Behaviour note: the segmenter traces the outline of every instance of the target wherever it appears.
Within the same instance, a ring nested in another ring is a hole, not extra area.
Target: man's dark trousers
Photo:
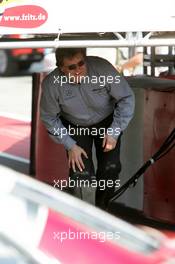
[[[77,145],[84,149],[88,155],[88,159],[82,155],[83,163],[84,161],[85,169],[81,173],[76,166],[76,172],[70,169],[69,177],[74,180],[78,182],[80,180],[89,181],[89,185],[95,180],[97,185],[95,201],[94,203],[99,207],[103,209],[106,209],[108,202],[112,195],[115,189],[115,181],[119,178],[119,174],[121,170],[120,155],[120,146],[121,136],[119,136],[115,149],[107,152],[103,152],[104,148],[102,147],[103,137],[105,135],[101,135],[98,133],[94,133],[94,130],[98,132],[101,127],[106,129],[111,125],[113,118],[113,114],[112,114],[97,124],[87,127],[79,126],[72,124],[63,118],[61,118],[63,125],[67,128],[75,128],[76,133],[70,136],[77,142]],[[88,201],[88,197],[83,197],[83,194],[81,188],[79,190],[79,194],[77,195],[76,188],[70,188],[70,193],[84,200]],[[95,174],[95,172],[92,155],[92,148],[94,142],[96,152],[97,162],[97,169]],[[85,133],[80,132],[81,128],[88,128]],[[90,191],[88,195],[93,195]],[[93,203],[91,198],[89,203]],[[113,184],[110,183],[113,182]]]

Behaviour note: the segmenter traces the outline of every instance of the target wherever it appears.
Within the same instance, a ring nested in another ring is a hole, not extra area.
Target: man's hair
[[[63,60],[66,58],[71,58],[75,56],[76,54],[81,53],[82,53],[85,58],[86,54],[86,48],[57,48],[55,53],[56,57],[56,64],[59,68],[60,67],[63,65]]]

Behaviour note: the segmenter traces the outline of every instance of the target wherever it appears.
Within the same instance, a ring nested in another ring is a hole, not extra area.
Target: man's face
[[[77,53],[76,55],[70,58],[64,58],[63,63],[63,67],[62,65],[61,70],[66,76],[71,77],[73,78],[71,78],[75,83],[79,83],[81,80],[81,76],[86,76],[87,72],[87,68],[85,63],[85,59],[82,53]]]

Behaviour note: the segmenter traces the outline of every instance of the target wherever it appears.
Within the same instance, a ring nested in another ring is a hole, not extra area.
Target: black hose
[[[121,196],[128,188],[132,186],[135,187],[135,184],[136,186],[138,180],[148,168],[158,160],[162,158],[163,157],[174,148],[175,144],[175,127],[163,143],[159,149],[149,160],[145,162],[141,168],[125,183],[117,190],[115,191],[113,195],[110,199],[108,203],[108,207],[109,205],[109,204]]]

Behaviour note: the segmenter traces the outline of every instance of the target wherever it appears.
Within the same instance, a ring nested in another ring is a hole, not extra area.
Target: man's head
[[[56,51],[56,64],[61,71],[67,76],[71,76],[74,78],[75,82],[80,82],[80,78],[81,76],[85,76],[87,74],[87,70],[85,61],[86,53],[86,49],[84,48],[58,48]]]

